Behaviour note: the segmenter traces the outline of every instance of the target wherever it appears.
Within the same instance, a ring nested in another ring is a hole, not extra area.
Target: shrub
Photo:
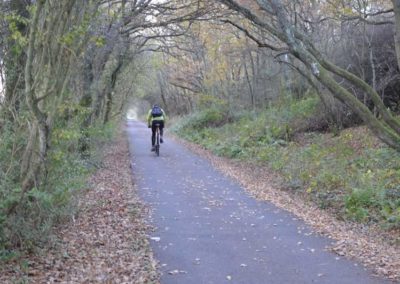
[[[202,145],[219,155],[237,159],[247,159],[260,162],[279,172],[284,178],[285,186],[293,192],[311,200],[321,207],[336,213],[339,218],[346,218],[360,222],[376,222],[388,228],[400,228],[400,159],[400,154],[386,147],[382,147],[365,128],[358,128],[344,131],[338,135],[318,133],[309,133],[299,136],[301,144],[292,140],[298,131],[303,131],[313,125],[313,117],[319,104],[318,99],[310,98],[299,101],[292,101],[286,104],[269,108],[264,111],[241,112],[232,123],[227,123],[220,127],[211,127],[207,124],[202,124],[202,128],[175,128],[178,134],[189,140]]]
[[[210,127],[216,127],[221,126],[227,122],[228,118],[223,110],[213,107],[211,108],[207,109],[197,113],[189,117],[186,123],[185,128],[189,128],[198,130],[203,128]]]
[[[351,190],[353,191],[345,198],[345,204],[346,212],[349,217],[358,221],[362,221],[364,222],[370,220],[370,215],[369,208],[375,206],[377,202],[375,192],[371,188],[363,189],[356,189]]]
[[[88,161],[84,160],[79,150],[79,143],[82,136],[81,126],[82,118],[78,113],[67,120],[56,119],[52,129],[51,146],[48,152],[46,170],[39,178],[41,182],[39,186],[23,194],[21,193],[20,164],[22,153],[26,143],[26,133],[18,128],[5,125],[1,128],[0,145],[0,258],[8,259],[16,248],[32,249],[41,243],[49,240],[51,230],[54,226],[74,214],[77,194],[85,185],[85,181],[90,169]],[[93,145],[91,149],[94,153],[99,151],[98,145],[108,140],[112,135],[114,126],[104,127],[93,127],[87,130],[88,137]],[[9,209],[18,204],[13,211]],[[21,129],[27,129],[24,125]],[[93,158],[97,155],[89,155]]]

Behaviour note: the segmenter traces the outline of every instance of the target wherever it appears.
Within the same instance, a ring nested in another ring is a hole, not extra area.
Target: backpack
[[[151,113],[152,117],[159,117],[163,115],[162,109],[158,106],[154,106],[152,109]]]

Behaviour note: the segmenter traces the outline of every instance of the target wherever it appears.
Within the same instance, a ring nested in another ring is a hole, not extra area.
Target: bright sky
[[[130,108],[127,113],[127,119],[130,119],[137,120],[138,118],[137,112],[136,108]]]

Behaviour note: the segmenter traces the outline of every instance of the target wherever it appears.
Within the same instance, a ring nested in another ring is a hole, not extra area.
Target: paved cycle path
[[[359,265],[327,251],[325,247],[330,244],[330,240],[314,235],[307,226],[289,213],[276,207],[270,203],[257,201],[246,194],[239,185],[219,172],[206,160],[166,137],[166,143],[162,144],[159,158],[150,149],[150,130],[141,122],[129,121],[127,126],[134,177],[142,198],[152,209],[152,224],[156,228],[154,232],[149,232],[151,244],[156,258],[160,261],[161,283],[207,284],[234,283],[256,284],[271,283],[392,283],[375,277]]]

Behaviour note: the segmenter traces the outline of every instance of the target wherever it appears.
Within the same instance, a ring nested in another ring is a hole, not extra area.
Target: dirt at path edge
[[[225,158],[215,156],[210,151],[206,150],[200,146],[183,140],[175,136],[172,139],[184,144],[193,151],[209,160],[215,168],[234,179],[242,185],[248,193],[258,199],[271,202],[275,205],[292,213],[299,218],[312,227],[316,233],[326,236],[331,239],[335,240],[335,245],[331,247],[326,248],[336,253],[340,257],[347,257],[354,260],[371,269],[378,275],[383,276],[396,282],[400,283],[400,249],[399,245],[391,245],[388,243],[398,243],[400,236],[400,232],[396,232],[392,233],[383,231],[379,228],[370,227],[370,228],[357,224],[338,220],[327,212],[304,200],[295,199],[295,197],[280,189],[277,175],[272,173],[268,168],[244,162],[235,161]]]
[[[0,283],[145,283],[159,283],[159,276],[156,270],[156,262],[150,249],[146,234],[150,228],[143,221],[147,213],[136,193],[132,180],[127,140],[122,133],[116,141],[105,149],[104,158],[101,168],[94,173],[90,180],[90,187],[87,191],[79,200],[79,213],[73,219],[56,230],[57,242],[54,247],[47,248],[37,255],[29,256],[22,261],[11,263],[0,269]]]

